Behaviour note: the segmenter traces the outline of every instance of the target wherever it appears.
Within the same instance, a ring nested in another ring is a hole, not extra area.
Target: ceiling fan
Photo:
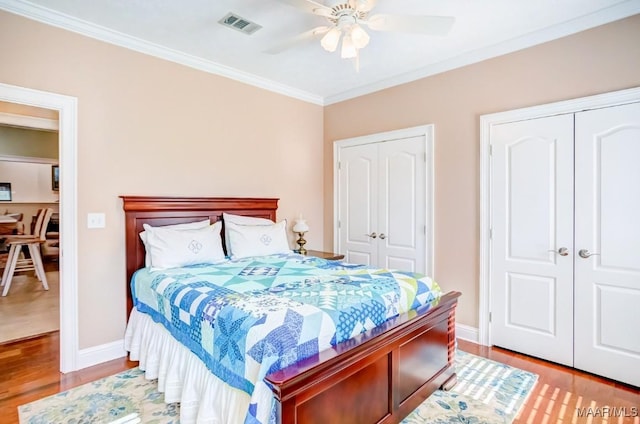
[[[341,0],[333,1],[332,7],[312,0],[278,0],[311,14],[322,16],[328,20],[327,25],[317,27],[289,39],[267,50],[266,53],[276,54],[310,40],[321,37],[320,44],[326,51],[335,52],[342,38],[341,58],[358,58],[358,51],[368,45],[370,38],[365,28],[375,31],[390,31],[408,33],[417,33],[433,35],[446,35],[450,30],[456,18],[446,16],[369,14],[376,5],[377,0]]]

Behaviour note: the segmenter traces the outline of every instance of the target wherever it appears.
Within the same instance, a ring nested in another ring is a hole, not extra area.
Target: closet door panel
[[[491,164],[491,226],[493,235],[491,249],[491,335],[493,344],[541,358],[568,365],[573,364],[573,228],[573,115],[561,115],[498,125],[492,129],[491,144],[493,153]]]
[[[340,246],[347,262],[369,265],[377,265],[378,241],[377,235],[378,229],[378,153],[376,144],[365,144],[341,149],[340,158],[340,175],[339,188],[340,204],[339,216],[340,226],[339,230]]]
[[[640,103],[583,112],[576,114],[576,173],[575,196],[576,202],[575,225],[576,250],[583,253],[575,256],[576,319],[575,351],[575,367],[640,387],[640,150]]]
[[[412,137],[414,138],[390,141],[379,144],[379,180],[380,193],[378,209],[379,225],[379,257],[380,265],[387,268],[426,273],[425,232],[424,228],[427,205],[425,192],[426,176],[425,158],[426,148],[424,137]]]

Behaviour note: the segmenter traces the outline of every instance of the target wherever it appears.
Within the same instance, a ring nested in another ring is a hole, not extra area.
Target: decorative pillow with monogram
[[[211,225],[210,221],[211,220],[207,219],[205,220],[187,223],[176,224],[158,227],[152,227],[146,224],[145,228],[149,227],[152,228],[160,228],[176,230],[185,230],[205,228]],[[152,266],[151,261],[149,250],[147,243],[147,231],[143,231],[138,234],[143,243],[145,247],[145,267],[149,268]]]
[[[236,259],[254,256],[261,256],[282,253],[290,253],[291,251],[288,242],[286,230],[286,219],[277,223],[270,225],[248,225],[236,224],[232,222],[225,222],[225,225],[232,254],[231,255],[232,259]]]
[[[146,224],[142,225],[146,231],[147,249],[151,259],[151,270],[156,270],[200,264],[213,264],[226,260],[222,246],[222,242],[220,234],[222,226],[221,221],[201,229],[175,229],[159,227],[152,227]]]
[[[255,217],[225,213],[223,213],[223,219],[225,231],[224,230],[225,242],[225,248],[228,256],[232,258],[233,252],[230,243],[229,228],[226,224],[230,223],[244,225],[252,225],[256,226],[269,225],[269,226],[275,224],[272,220],[264,218]]]

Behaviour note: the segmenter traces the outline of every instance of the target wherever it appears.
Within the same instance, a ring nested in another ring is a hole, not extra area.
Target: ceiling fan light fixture
[[[366,47],[370,41],[370,37],[364,29],[358,24],[354,24],[351,29],[350,33],[352,41],[356,48],[360,49]]]
[[[350,34],[345,34],[342,41],[341,57],[345,59],[350,58],[356,58],[358,55],[358,50],[354,43]]]
[[[325,34],[321,40],[321,45],[326,51],[331,52],[335,52],[337,48],[340,38],[341,32],[338,28],[334,27]]]
[[[371,0],[349,0],[349,5],[354,9],[359,11],[366,12],[370,11],[375,5],[375,1]]]

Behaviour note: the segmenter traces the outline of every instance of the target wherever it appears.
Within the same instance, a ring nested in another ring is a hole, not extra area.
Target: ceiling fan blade
[[[349,0],[349,5],[356,10],[363,12],[368,12],[372,10],[376,5],[377,4],[377,0]]]
[[[277,0],[283,3],[285,3],[302,10],[306,11],[306,12],[322,16],[331,16],[331,8],[312,0]]]
[[[455,21],[454,17],[419,15],[399,15],[377,14],[370,17],[365,23],[370,29],[378,31],[389,31],[409,33],[418,33],[434,35],[446,35],[451,29]]]
[[[304,44],[317,38],[317,36],[321,35],[327,32],[331,28],[328,26],[320,26],[292,37],[268,49],[262,52],[273,55],[278,54],[284,51],[298,46]]]

